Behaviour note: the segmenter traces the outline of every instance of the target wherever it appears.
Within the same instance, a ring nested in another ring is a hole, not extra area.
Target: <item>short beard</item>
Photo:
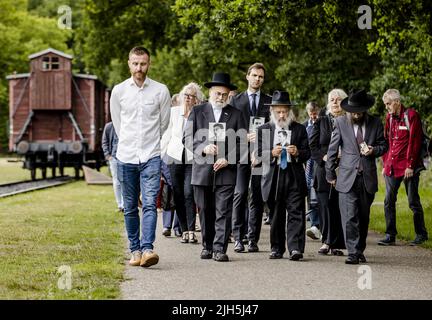
[[[272,111],[270,116],[271,118],[271,122],[282,128],[288,129],[287,128],[293,123],[291,122],[295,121],[295,116],[292,110],[290,108],[287,119],[283,121],[281,119],[277,119],[273,112]]]

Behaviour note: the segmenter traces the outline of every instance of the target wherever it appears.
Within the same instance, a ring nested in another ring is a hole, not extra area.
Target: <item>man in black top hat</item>
[[[232,205],[236,180],[237,164],[240,158],[240,146],[241,140],[246,141],[246,126],[240,112],[228,104],[228,95],[230,91],[236,89],[235,85],[231,84],[229,75],[225,73],[214,73],[212,81],[204,84],[209,90],[209,102],[193,107],[188,119],[185,132],[185,147],[194,152],[194,157],[192,167],[192,183],[194,190],[194,196],[200,217],[203,250],[201,254],[201,259],[213,259],[217,261],[228,261],[229,259],[226,254],[231,228]],[[218,126],[218,124],[225,123],[225,141],[209,141],[209,126]],[[237,134],[241,134],[243,128],[243,140]],[[245,146],[242,150],[247,151]]]
[[[251,167],[250,162],[245,164],[239,164],[237,172],[237,179],[234,196],[233,215],[232,223],[234,240],[235,240],[234,249],[237,253],[245,250],[242,240],[248,237],[248,252],[257,252],[259,249],[257,244],[260,236],[264,206],[262,199],[260,183],[261,181],[261,176],[257,174],[251,174]],[[248,89],[232,98],[230,104],[241,111],[243,117],[249,131],[248,138],[250,142],[250,149],[253,150],[256,136],[256,132],[250,127],[255,121],[266,122],[270,120],[269,104],[271,103],[271,97],[261,91],[265,76],[265,66],[261,63],[255,63],[248,68],[246,77],[248,84]],[[248,205],[248,193],[250,183],[250,196]]]
[[[337,118],[327,154],[326,171],[327,181],[333,185],[339,193],[339,202],[342,224],[348,256],[345,263],[352,264],[365,263],[366,259],[364,255],[369,222],[370,208],[378,188],[377,171],[375,159],[385,153],[388,147],[383,132],[383,125],[379,118],[370,115],[366,112],[374,103],[375,99],[364,90],[350,91],[350,95],[341,102],[341,106],[348,114]],[[339,165],[337,162],[339,147],[341,151]],[[337,178],[335,171],[337,166],[340,166]]]
[[[271,250],[270,259],[281,259],[286,249],[285,242],[286,240],[291,260],[300,260],[303,256],[305,244],[305,199],[307,192],[304,164],[310,157],[310,151],[307,133],[304,126],[296,122],[288,92],[280,91],[275,91],[270,106],[271,121],[258,128],[258,147],[257,158],[254,165],[260,160],[262,164],[262,179],[261,183],[263,200],[267,202],[273,213],[270,232]],[[280,141],[279,133],[283,137],[286,141]],[[281,132],[286,132],[286,140],[285,135]]]

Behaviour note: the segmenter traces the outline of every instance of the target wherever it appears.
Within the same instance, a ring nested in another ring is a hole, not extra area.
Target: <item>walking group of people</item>
[[[113,87],[110,104],[113,128],[104,130],[104,140],[119,139],[115,150],[104,147],[105,154],[120,183],[113,182],[119,210],[123,212],[131,251],[130,265],[148,267],[159,262],[159,256],[153,251],[157,216],[156,199],[159,192],[162,166],[168,165],[176,212],[181,231],[181,242],[197,242],[195,231],[195,218],[198,211],[201,231],[201,259],[213,259],[217,261],[229,261],[227,250],[231,234],[234,236],[234,252],[257,252],[265,206],[269,208],[271,259],[280,259],[288,249],[289,259],[297,261],[303,258],[306,236],[323,241],[319,254],[345,255],[341,249],[348,249],[347,264],[364,263],[370,208],[378,187],[376,159],[382,157],[386,185],[385,216],[387,224],[386,237],[378,244],[393,245],[396,237],[395,204],[399,185],[404,181],[414,218],[417,237],[412,244],[420,244],[428,239],[422,208],[418,194],[419,172],[424,167],[419,155],[423,133],[419,115],[414,109],[403,107],[398,90],[390,89],[384,94],[383,101],[388,111],[385,128],[380,119],[369,114],[367,110],[373,106],[375,99],[364,90],[352,90],[348,96],[341,88],[329,91],[327,109],[321,110],[315,102],[309,102],[306,109],[310,118],[303,125],[297,122],[289,92],[276,90],[270,97],[261,90],[265,77],[265,66],[259,62],[251,65],[247,72],[248,90],[237,95],[232,92],[237,89],[227,73],[214,73],[211,81],[204,84],[209,90],[209,98],[206,102],[199,84],[189,82],[179,93],[179,105],[173,106],[167,86],[146,77],[150,63],[150,52],[141,46],[130,50],[128,63],[132,77]],[[306,197],[311,227],[306,230]],[[138,200],[141,193],[142,199],[142,219],[138,213]]]

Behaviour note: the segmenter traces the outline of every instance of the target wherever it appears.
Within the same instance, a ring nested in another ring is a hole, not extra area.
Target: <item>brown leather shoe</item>
[[[158,263],[159,259],[159,256],[151,250],[146,250],[142,255],[140,263],[140,266],[145,267],[149,267]]]
[[[131,258],[129,262],[129,265],[134,266],[139,266],[141,261],[142,255],[140,251],[135,251],[131,253]]]

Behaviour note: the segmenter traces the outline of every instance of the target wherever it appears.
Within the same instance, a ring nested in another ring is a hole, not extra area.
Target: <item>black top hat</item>
[[[352,113],[359,113],[367,111],[367,110],[374,105],[375,99],[372,95],[368,95],[364,89],[358,90],[351,90],[348,97],[342,100],[341,107],[346,111]]]
[[[289,93],[285,91],[274,91],[271,104],[264,104],[266,105],[273,106],[277,105],[286,106],[292,106],[295,104],[291,103],[289,96]]]
[[[208,82],[204,84],[205,87],[210,88],[213,86],[224,86],[230,89],[231,90],[236,90],[237,88],[238,87],[233,84],[231,84],[230,77],[230,75],[226,73],[217,72],[213,74],[213,76],[212,81]]]

